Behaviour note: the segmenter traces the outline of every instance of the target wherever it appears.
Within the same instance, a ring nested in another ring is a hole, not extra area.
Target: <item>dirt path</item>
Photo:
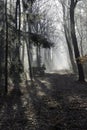
[[[47,74],[43,77],[41,77],[35,78],[35,80],[31,87],[29,81],[27,81],[27,84],[23,83],[19,85],[14,86],[14,88],[7,96],[3,98],[2,96],[0,99],[0,130],[87,130],[87,84],[79,84],[81,83],[75,81],[75,76],[70,74],[66,75],[52,74]]]

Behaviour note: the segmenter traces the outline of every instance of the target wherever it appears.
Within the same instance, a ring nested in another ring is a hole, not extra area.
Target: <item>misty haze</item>
[[[63,130],[87,130],[87,0],[1,0],[0,3],[0,130]]]

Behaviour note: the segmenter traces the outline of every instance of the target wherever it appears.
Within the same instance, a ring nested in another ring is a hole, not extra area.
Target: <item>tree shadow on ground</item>
[[[87,130],[87,123],[86,125],[87,119],[87,88],[86,84],[81,84],[77,82],[75,82],[75,76],[70,74],[66,75],[52,74],[47,74],[43,77],[36,77],[33,83],[28,82],[27,80],[26,85],[22,86],[20,86],[18,79],[14,79],[14,87],[10,93],[5,97],[4,101],[5,102],[1,104],[0,111],[0,129],[7,130],[16,130],[14,129],[21,130]]]
[[[76,79],[75,75],[69,74],[65,75],[53,74],[46,74],[45,77],[39,77],[35,78],[35,81],[31,88],[27,85],[27,88],[32,101],[33,106],[36,114],[37,121],[39,124],[39,129],[42,130],[64,130],[86,130],[87,128],[87,123],[86,125],[87,120],[87,116],[86,118],[87,112],[87,89],[86,84],[83,84],[76,82],[75,83]]]
[[[0,130],[15,130],[15,129],[19,130],[23,130],[27,129],[28,125],[27,122],[28,124],[28,120],[25,114],[26,108],[25,108],[21,99],[22,95],[20,88],[20,86],[18,82],[18,79],[16,79],[14,83],[14,87],[8,95],[3,97],[3,98],[2,102],[0,98],[0,103],[3,102],[4,99],[4,103],[2,104],[0,104],[2,106],[0,110]]]
[[[64,118],[62,111],[61,105],[59,101],[58,99],[58,101],[54,99],[56,98],[52,97],[51,93],[51,89],[50,89],[44,84],[40,82],[39,78],[38,78],[36,79],[35,80],[31,86],[31,88],[27,83],[27,90],[29,94],[29,98],[31,99],[35,115],[35,117],[38,123],[39,129],[40,130],[54,130],[62,128],[62,129],[65,127],[61,126],[61,122],[65,119]],[[37,125],[35,130],[39,130],[37,128]],[[56,124],[58,124],[57,128],[56,125]]]

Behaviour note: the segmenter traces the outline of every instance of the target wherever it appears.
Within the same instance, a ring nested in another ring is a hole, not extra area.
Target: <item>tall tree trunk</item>
[[[79,62],[80,61],[76,59],[81,56],[80,55],[80,54],[77,41],[75,30],[75,24],[74,17],[74,13],[77,2],[75,1],[74,3],[74,0],[71,0],[70,11],[70,17],[71,29],[71,33],[72,41],[74,49],[75,56],[78,70],[79,77],[79,81],[84,81],[84,76],[83,67],[82,64]]]
[[[5,92],[7,95],[8,89],[8,21],[7,14],[8,16],[7,11],[7,0],[5,2],[5,10],[6,24],[6,41],[5,54]]]
[[[31,81],[33,80],[33,74],[32,70],[31,57],[32,57],[31,54],[31,44],[30,37],[31,29],[29,19],[29,15],[27,13],[27,17],[28,27],[28,41],[27,45],[28,55],[29,67],[29,69]]]
[[[71,43],[71,39],[72,41],[69,31],[70,33],[69,29],[70,25],[69,27],[70,23],[70,20],[68,19],[69,15],[68,17],[69,11],[65,5],[64,2],[61,2],[63,10],[63,16],[64,26],[63,24],[64,28],[65,36],[68,49],[69,53],[69,55],[71,63],[71,68],[73,72],[76,72],[76,65],[74,60],[73,51],[72,44]]]
[[[20,41],[21,35],[20,35],[21,21],[21,7],[20,3],[21,5],[20,0],[18,0],[16,1],[16,5],[15,18],[16,22],[15,25],[17,32],[17,43],[15,43],[16,45],[15,49],[15,53],[14,56],[15,54],[16,64],[14,62],[15,66],[15,70],[16,68],[18,73],[19,72],[20,66]],[[14,59],[13,58],[13,60],[14,60]]]
[[[20,33],[21,27],[21,7],[20,3],[21,5],[20,0],[19,1],[19,23],[18,36],[18,50],[19,56],[18,54],[19,58],[20,61],[20,49],[21,37]]]
[[[37,45],[36,51],[37,55],[37,66],[38,68],[41,67],[41,60],[40,49],[40,45]]]
[[[22,51],[22,59],[23,69],[24,71],[24,60],[25,48],[25,42],[23,40]]]

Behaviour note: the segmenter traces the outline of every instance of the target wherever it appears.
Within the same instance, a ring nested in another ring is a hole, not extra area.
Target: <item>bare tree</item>
[[[74,58],[73,51],[72,41],[70,33],[70,23],[69,10],[69,2],[67,2],[68,3],[66,6],[66,3],[65,5],[66,1],[60,1],[62,5],[63,11],[63,22],[64,30],[66,41],[68,48],[70,59],[72,67],[72,69],[75,73],[76,71],[76,66]]]
[[[70,25],[71,29],[71,32],[72,42],[74,49],[75,56],[78,70],[79,77],[79,81],[84,81],[84,76],[83,67],[81,63],[79,61],[78,57],[80,57],[80,54],[77,41],[75,29],[75,22],[74,18],[75,8],[77,4],[78,0],[74,1],[75,0],[71,0],[70,9],[70,19],[71,27]]]

